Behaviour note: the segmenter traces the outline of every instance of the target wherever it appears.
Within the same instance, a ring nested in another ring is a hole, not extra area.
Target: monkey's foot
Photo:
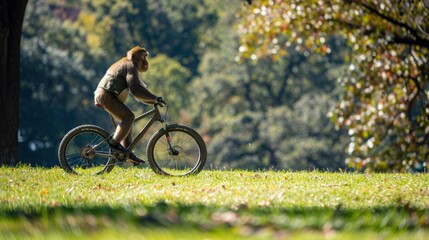
[[[143,164],[146,162],[135,155],[135,154],[131,152],[128,156],[127,161],[128,162],[133,163],[135,165]]]

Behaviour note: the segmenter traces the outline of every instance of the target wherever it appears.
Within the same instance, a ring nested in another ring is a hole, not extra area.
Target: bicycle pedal
[[[127,156],[123,153],[113,153],[115,154],[115,158],[120,162],[126,162],[127,158]]]

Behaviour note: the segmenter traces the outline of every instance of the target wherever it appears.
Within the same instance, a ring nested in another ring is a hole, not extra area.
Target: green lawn
[[[313,172],[294,172],[204,171],[196,176],[180,178],[157,176],[148,168],[116,168],[109,174],[98,176],[78,176],[67,174],[60,168],[45,169],[21,166],[16,168],[0,167],[0,238],[25,238],[56,239],[60,238],[123,239],[137,238],[142,239],[282,239],[288,238],[311,239],[429,239],[429,174],[369,174]]]

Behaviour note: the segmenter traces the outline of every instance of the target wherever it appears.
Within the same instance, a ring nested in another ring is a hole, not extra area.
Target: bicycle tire
[[[198,174],[203,169],[206,162],[207,155],[207,151],[205,143],[200,135],[194,129],[181,125],[175,124],[168,126],[167,130],[170,135],[171,143],[174,149],[178,151],[178,155],[173,155],[169,150],[167,139],[165,136],[166,133],[164,128],[159,130],[151,136],[148,143],[146,152],[148,161],[150,166],[155,173],[168,176],[185,176]]]
[[[60,143],[58,150],[58,155],[60,166],[68,173],[83,175],[96,175],[111,171],[115,165],[115,158],[100,157],[87,155],[82,154],[87,150],[108,138],[109,133],[100,127],[93,125],[81,125],[71,130],[65,135]],[[99,146],[98,151],[102,151],[110,155],[111,151],[107,142],[106,142]]]

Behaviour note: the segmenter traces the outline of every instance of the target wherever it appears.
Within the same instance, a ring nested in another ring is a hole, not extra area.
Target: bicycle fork
[[[169,154],[174,155],[172,156],[177,156],[179,153],[179,151],[178,151],[173,147],[171,143],[172,141],[171,137],[168,131],[168,126],[166,122],[165,125],[165,135],[167,140],[168,146],[168,150]]]

